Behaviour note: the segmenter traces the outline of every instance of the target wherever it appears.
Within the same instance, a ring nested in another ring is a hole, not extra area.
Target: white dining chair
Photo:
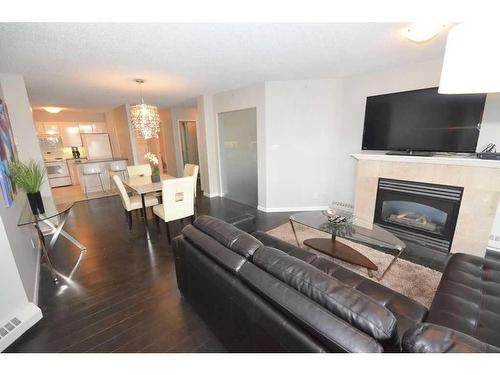
[[[194,207],[195,213],[196,215],[197,208],[196,201],[197,189],[198,175],[199,171],[199,167],[198,165],[190,164],[185,164],[183,172],[183,177],[187,177],[189,176],[194,177],[193,181],[194,185],[194,199],[195,197],[194,203]]]
[[[152,176],[152,169],[150,164],[142,164],[138,165],[133,165],[127,166],[127,168],[128,174],[130,178],[139,177]]]
[[[169,222],[190,217],[192,222],[194,218],[194,206],[193,177],[184,177],[180,178],[162,180],[162,203],[153,207],[153,211],[158,229],[159,229],[159,219],[163,220],[166,224],[167,235],[169,245],[171,242],[171,238],[170,233]]]
[[[199,169],[199,165],[189,164],[185,164],[183,172],[183,177],[194,177],[194,197],[196,197],[197,183]]]
[[[128,223],[129,229],[132,229],[132,217],[131,212],[135,210],[142,210],[142,204],[141,197],[138,195],[129,196],[124,185],[122,181],[118,175],[113,175],[113,180],[116,186],[119,191],[123,206],[125,211],[126,217]],[[155,196],[151,194],[146,194],[144,198],[146,207],[151,207],[159,205],[159,199]]]

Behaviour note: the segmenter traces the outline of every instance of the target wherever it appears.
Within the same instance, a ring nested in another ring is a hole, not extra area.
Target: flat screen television
[[[438,87],[402,92],[367,97],[362,146],[363,150],[447,152],[474,153],[476,149],[486,96],[486,94],[438,94]]]

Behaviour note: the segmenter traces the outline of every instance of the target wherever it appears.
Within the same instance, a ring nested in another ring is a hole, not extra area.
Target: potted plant
[[[45,178],[45,168],[43,164],[32,160],[25,162],[18,161],[9,163],[9,169],[11,178],[14,184],[26,192],[30,206],[34,215],[46,213],[44,207],[40,192],[40,188]]]
[[[159,162],[158,157],[154,154],[150,152],[149,152],[144,155],[145,159],[149,161],[152,166],[152,182],[158,182],[160,181]]]

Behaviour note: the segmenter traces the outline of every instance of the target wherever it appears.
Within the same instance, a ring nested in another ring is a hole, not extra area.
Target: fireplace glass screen
[[[449,215],[445,212],[433,207],[415,202],[395,200],[388,201],[384,201],[382,205],[382,210],[381,214],[382,218],[386,223],[395,224],[432,233],[439,235],[443,235],[446,227],[446,222]]]

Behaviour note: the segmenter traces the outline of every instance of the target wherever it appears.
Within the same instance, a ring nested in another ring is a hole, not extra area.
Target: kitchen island
[[[124,158],[115,158],[111,159],[95,160],[82,159],[78,162],[75,162],[78,167],[78,173],[81,189],[85,193],[114,190],[114,186],[111,181],[111,177],[113,173],[118,173],[119,176],[121,172],[113,172],[117,170],[126,170],[128,163],[128,159]]]

